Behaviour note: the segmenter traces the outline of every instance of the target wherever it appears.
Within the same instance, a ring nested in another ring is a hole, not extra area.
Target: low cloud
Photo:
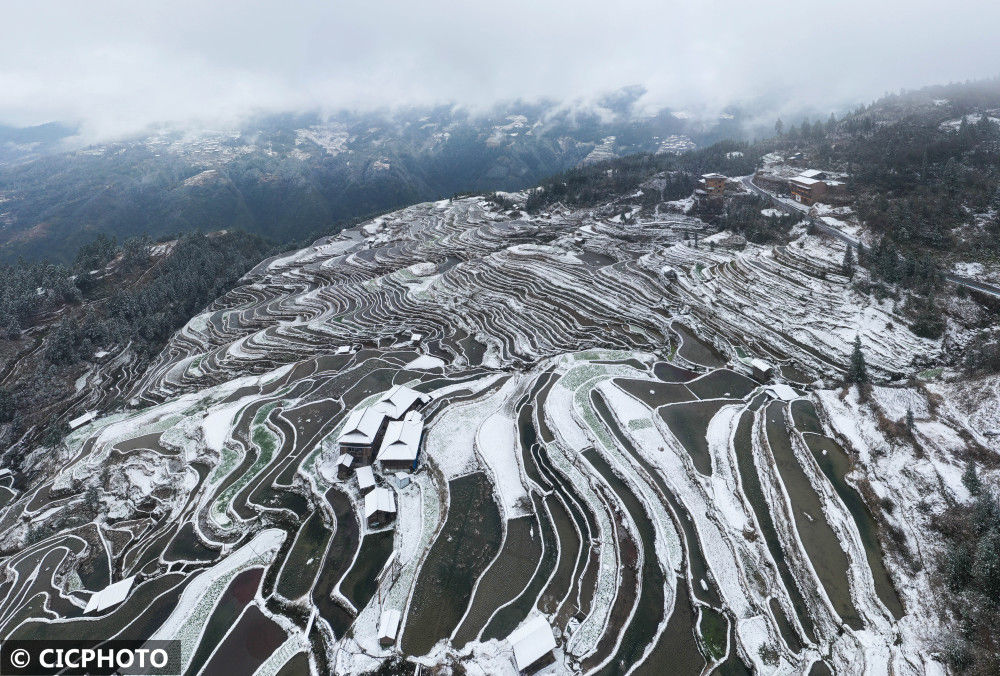
[[[97,138],[132,132],[158,122],[229,124],[249,114],[302,110],[362,109],[452,103],[480,109],[510,99],[590,100],[626,85],[642,85],[646,92],[638,104],[647,109],[664,106],[709,110],[744,101],[793,102],[822,110],[870,100],[889,90],[1000,74],[999,5],[982,1],[942,4],[915,0],[907,2],[753,3],[731,0],[685,1],[453,3],[430,0],[419,2],[259,2],[233,1],[150,3],[92,1],[18,3],[2,8],[6,30],[0,44],[0,123],[26,125],[56,120],[79,123],[86,136]]]

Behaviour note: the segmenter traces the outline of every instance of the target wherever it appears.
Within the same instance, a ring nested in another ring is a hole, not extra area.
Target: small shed
[[[374,488],[376,484],[373,471],[370,465],[358,467],[356,474],[359,488],[363,495]]]
[[[423,338],[423,334],[417,332],[411,333],[410,342],[413,343],[419,343]]]
[[[347,453],[342,453],[337,460],[337,465],[338,477],[341,479],[345,479],[349,477],[354,460],[353,456]]]
[[[98,416],[98,411],[90,411],[82,415],[69,421],[68,425],[71,430],[75,430],[92,421]]]
[[[380,645],[385,646],[390,646],[395,643],[401,618],[401,611],[394,609],[382,611],[379,623],[378,632]]]
[[[750,363],[753,377],[762,382],[767,382],[774,376],[774,367],[767,362],[759,358],[753,358]]]
[[[786,384],[776,384],[767,388],[767,392],[772,397],[784,401],[792,401],[800,396],[793,388]]]
[[[135,576],[131,576],[106,587],[102,590],[93,594],[88,601],[84,614],[95,612],[100,612],[112,606],[118,605],[126,599],[134,584],[135,580]]]
[[[392,490],[382,487],[377,487],[365,496],[365,518],[369,526],[376,527],[387,523],[395,518],[396,510],[395,497]]]
[[[552,650],[556,648],[556,642],[549,622],[542,616],[535,616],[513,631],[507,639],[513,649],[516,666],[519,672],[523,672],[546,658],[552,660]]]

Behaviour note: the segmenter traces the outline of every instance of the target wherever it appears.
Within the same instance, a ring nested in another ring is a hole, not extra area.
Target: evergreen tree
[[[854,342],[849,368],[846,375],[846,382],[849,384],[857,384],[861,385],[869,382],[866,363],[864,355],[861,349],[861,344],[860,337],[856,336]]]
[[[994,525],[979,541],[975,559],[972,567],[973,577],[977,590],[988,598],[997,599],[1000,594],[1000,529]]]
[[[908,430],[912,433],[914,426],[914,416],[912,408],[908,406],[906,414],[906,425]]]
[[[784,125],[781,119],[779,117],[775,124],[775,131],[778,136],[781,136],[783,133]]]
[[[4,388],[0,390],[0,424],[10,422],[14,419],[17,411],[16,405],[16,401],[12,392]]]
[[[853,250],[852,246],[848,243],[842,263],[842,273],[850,279],[853,279],[855,272]]]
[[[977,467],[974,460],[968,462],[961,478],[963,485],[969,490],[970,494],[975,496],[979,494],[982,486],[981,481],[978,475]]]

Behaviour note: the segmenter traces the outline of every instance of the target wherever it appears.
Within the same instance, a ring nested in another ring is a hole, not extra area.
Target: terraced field
[[[929,580],[905,572],[880,539],[878,525],[856,484],[869,458],[864,434],[847,429],[835,389],[859,326],[887,326],[864,340],[872,369],[880,375],[907,372],[933,345],[909,333],[887,304],[859,305],[835,273],[820,278],[804,258],[753,245],[741,251],[683,245],[688,217],[635,228],[587,213],[559,210],[536,217],[503,214],[478,197],[417,205],[263,263],[176,334],[135,388],[119,395],[127,404],[72,432],[47,482],[19,494],[0,480],[0,637],[178,638],[187,673],[360,673],[399,653],[429,666],[459,662],[471,673],[515,673],[509,635],[530,617],[545,617],[556,643],[549,671],[600,673],[805,673],[828,666],[838,673],[923,673],[928,613],[914,613]],[[405,477],[376,471],[378,486],[391,491],[398,509],[390,523],[369,524],[359,481],[338,471],[338,436],[350,411],[369,405],[398,384],[430,395],[417,468]],[[771,387],[750,377],[753,356],[797,374],[795,390]],[[94,593],[136,575],[126,600],[105,610],[83,612]],[[386,610],[400,611],[399,632],[380,642],[378,627]]]

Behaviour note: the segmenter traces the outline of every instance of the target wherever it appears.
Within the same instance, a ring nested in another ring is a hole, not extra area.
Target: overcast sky
[[[79,122],[91,137],[135,131],[153,122],[170,121],[217,125],[252,112],[371,107],[450,102],[478,107],[513,98],[585,99],[625,85],[640,84],[647,88],[644,105],[683,108],[713,107],[778,92],[821,109],[870,100],[887,91],[1000,74],[1000,3],[994,1],[854,0],[827,1],[657,0],[454,2],[411,0],[404,2],[199,0],[162,2],[96,0],[57,2],[6,2],[0,12],[0,123],[24,125],[56,120]]]

